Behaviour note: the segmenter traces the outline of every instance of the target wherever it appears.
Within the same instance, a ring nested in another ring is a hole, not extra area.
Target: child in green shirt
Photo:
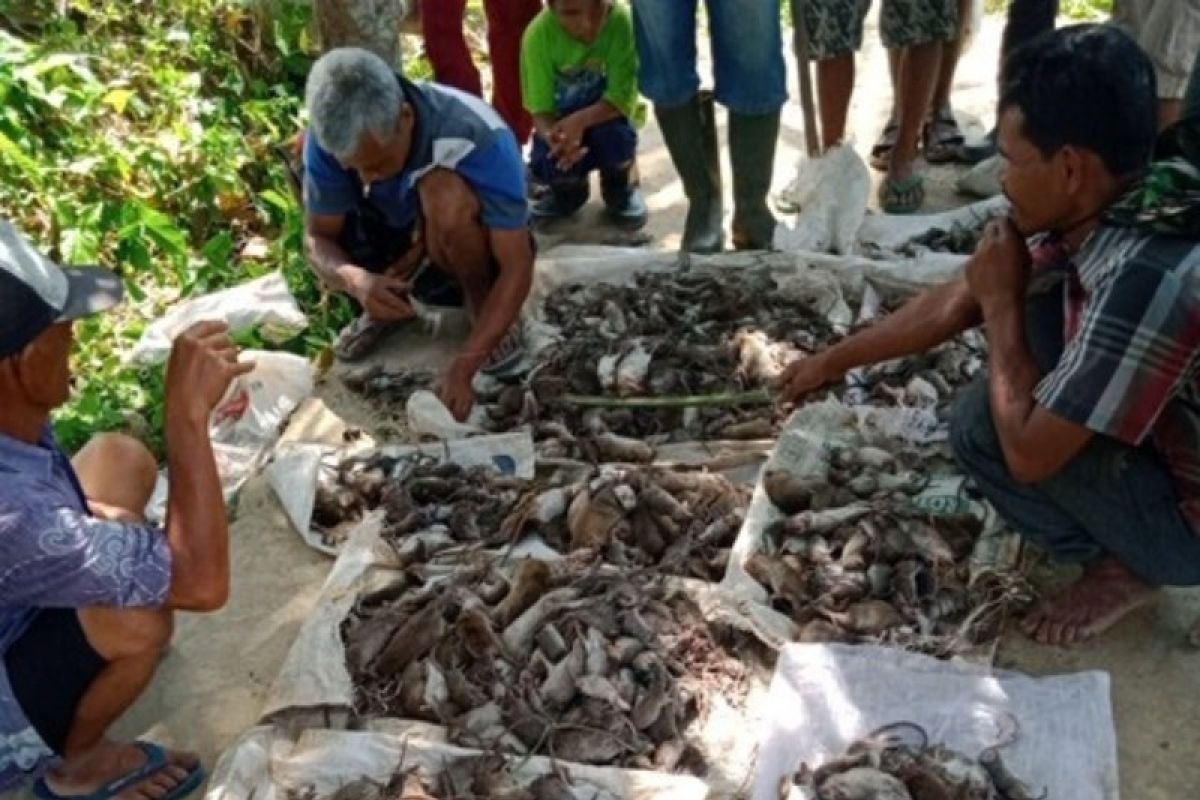
[[[533,207],[534,216],[541,219],[560,218],[574,214],[589,198],[589,174],[600,171],[602,194],[608,215],[620,227],[637,230],[646,224],[647,208],[636,183],[637,125],[644,114],[637,92],[637,57],[630,11],[612,0],[548,0],[547,6],[527,28],[522,42],[521,63],[523,101],[534,121],[535,133],[531,157],[531,173],[550,190]]]

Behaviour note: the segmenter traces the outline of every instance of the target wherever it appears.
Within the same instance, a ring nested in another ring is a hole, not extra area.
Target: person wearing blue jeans
[[[697,68],[697,0],[633,0],[634,24],[640,60],[639,82],[642,93],[653,102],[655,114],[673,162],[680,175],[689,204],[682,246],[685,251],[701,253],[719,252],[724,245],[721,173],[713,100],[729,109],[729,147],[734,186],[733,245],[739,249],[770,249],[776,223],[767,204],[782,107],[787,99],[779,0],[706,0],[715,85],[712,97],[701,91]]]

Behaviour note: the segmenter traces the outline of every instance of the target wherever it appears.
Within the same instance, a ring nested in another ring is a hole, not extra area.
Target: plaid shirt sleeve
[[[1137,252],[1104,283],[1091,292],[1082,313],[1077,334],[1068,342],[1057,366],[1035,387],[1034,399],[1045,408],[1094,431],[1132,445],[1141,444],[1168,403],[1196,375],[1200,363],[1200,266],[1191,247],[1181,247],[1179,251]]]

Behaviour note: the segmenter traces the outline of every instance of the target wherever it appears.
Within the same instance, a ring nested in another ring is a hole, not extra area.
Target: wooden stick
[[[565,404],[580,407],[615,408],[676,408],[699,407],[728,407],[748,405],[769,405],[774,401],[766,390],[762,389],[744,392],[730,392],[706,395],[667,396],[653,397],[614,397],[565,394],[558,399]]]
[[[803,5],[808,0],[791,0],[791,7],[794,38],[793,42],[798,70],[801,106],[804,118],[805,136],[807,154],[811,159],[820,155],[820,145],[814,103],[811,70],[809,62],[810,50],[808,31],[804,20]]]

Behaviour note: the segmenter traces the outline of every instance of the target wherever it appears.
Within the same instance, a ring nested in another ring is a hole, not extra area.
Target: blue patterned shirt
[[[83,492],[68,458],[47,430],[38,446],[0,435],[0,791],[35,776],[52,763],[55,756],[32,728],[13,694],[2,658],[42,608],[117,607],[161,607],[166,601],[170,585],[171,559],[166,536],[154,526],[105,521],[89,516]],[[47,680],[53,681],[53,664],[47,664]]]

